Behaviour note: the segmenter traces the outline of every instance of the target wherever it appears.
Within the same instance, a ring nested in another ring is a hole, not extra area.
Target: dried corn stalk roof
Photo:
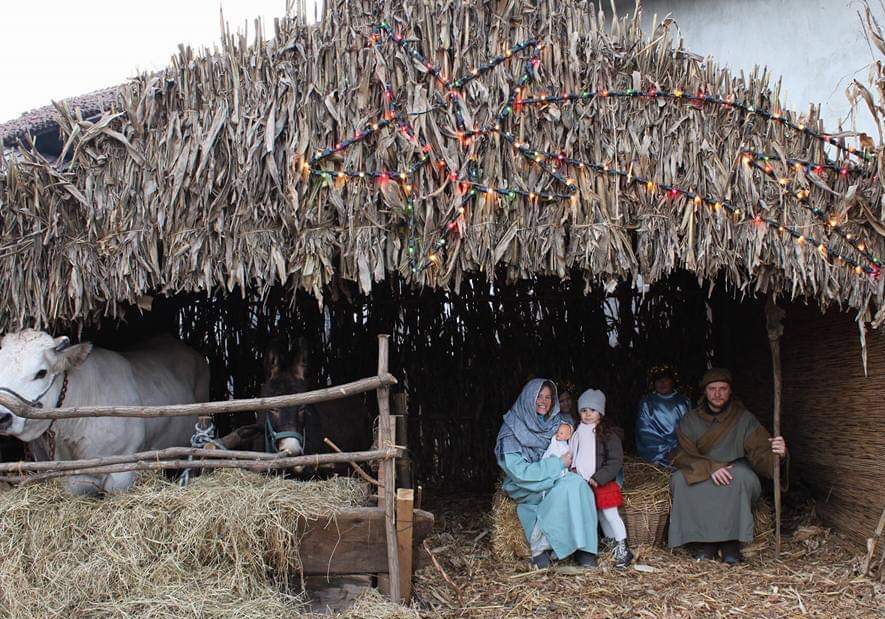
[[[54,105],[47,105],[22,114],[19,117],[0,124],[0,138],[6,145],[10,145],[30,134],[33,135],[57,127],[60,117],[58,110]],[[63,100],[63,104],[71,110],[79,110],[83,117],[88,117],[109,110],[116,100],[117,87],[111,87]]]
[[[369,42],[372,27],[385,19],[448,76],[464,75],[516,43],[536,37],[545,44],[531,93],[633,88],[712,93],[779,113],[778,88],[761,69],[738,77],[682,49],[666,25],[643,36],[636,19],[610,22],[588,3],[569,0],[552,3],[473,3],[394,1],[331,1],[319,27],[281,19],[269,41],[255,44],[226,32],[219,49],[200,54],[184,48],[165,72],[136,79],[118,92],[117,111],[92,124],[59,106],[68,164],[62,172],[33,154],[10,162],[0,185],[0,276],[7,284],[0,308],[1,326],[88,319],[148,294],[251,285],[262,291],[281,281],[319,294],[335,274],[357,281],[364,290],[396,271],[420,285],[457,286],[464,272],[502,270],[512,279],[582,270],[590,282],[640,274],[649,283],[681,267],[709,280],[722,274],[739,289],[772,291],[865,309],[882,301],[882,281],[833,262],[836,253],[869,265],[847,241],[823,225],[829,218],[879,257],[883,252],[879,180],[872,176],[881,159],[844,175],[797,172],[780,160],[771,161],[775,176],[789,176],[790,192],[740,159],[743,149],[824,162],[822,143],[773,121],[718,105],[691,105],[671,99],[596,97],[578,104],[529,106],[507,123],[516,138],[538,149],[620,169],[733,204],[739,216],[585,170],[572,170],[580,199],[538,204],[526,198],[471,200],[455,232],[446,227],[463,201],[456,186],[428,164],[410,178],[415,211],[409,213],[398,185],[352,180],[342,186],[298,173],[301,162],[381,118],[384,83],[390,84],[394,101],[429,147],[433,165],[441,161],[463,178],[472,166],[480,183],[535,192],[562,192],[562,186],[547,172],[522,157],[497,133],[461,145],[456,137],[456,117],[443,89],[398,44]],[[420,157],[419,146],[393,128],[379,132],[317,165],[331,171],[404,171]],[[528,56],[516,54],[462,88],[466,127],[489,127],[514,88]],[[755,213],[828,245],[829,259],[816,246],[752,221]],[[793,120],[822,131],[815,109]],[[808,205],[799,204],[793,193],[808,189]]]

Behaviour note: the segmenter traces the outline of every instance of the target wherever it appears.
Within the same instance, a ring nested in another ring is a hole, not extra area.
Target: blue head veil
[[[535,462],[539,460],[549,445],[552,437],[561,423],[572,423],[559,413],[559,405],[557,392],[554,382],[538,378],[531,380],[525,385],[516,401],[504,416],[502,425],[496,440],[495,452],[498,459],[503,459],[505,453],[520,453],[528,462]],[[552,411],[544,417],[536,413],[536,400],[545,383],[553,387]]]

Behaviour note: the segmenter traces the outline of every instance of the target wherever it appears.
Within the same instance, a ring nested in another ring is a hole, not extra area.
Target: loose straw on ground
[[[436,497],[432,508],[441,526],[428,541],[441,565],[463,592],[462,602],[447,594],[451,586],[442,582],[435,568],[428,566],[417,572],[413,592],[416,600],[430,608],[426,616],[445,618],[494,619],[524,617],[642,617],[692,619],[696,617],[779,617],[796,616],[880,618],[885,604],[885,592],[875,582],[857,576],[858,551],[839,536],[816,524],[812,504],[785,510],[783,547],[780,561],[772,560],[770,532],[765,550],[752,555],[742,564],[732,569],[720,562],[697,561],[685,552],[647,546],[635,547],[636,563],[628,569],[618,571],[605,551],[600,553],[600,568],[590,571],[581,570],[571,561],[562,561],[544,573],[530,571],[526,561],[503,561],[494,555],[485,535],[487,523],[475,515],[490,510],[489,497]],[[769,506],[769,525],[774,525]]]

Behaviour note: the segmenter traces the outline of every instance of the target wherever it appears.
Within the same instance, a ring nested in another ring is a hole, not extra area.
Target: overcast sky
[[[250,34],[254,18],[263,17],[267,31],[272,32],[272,20],[285,14],[287,0],[91,0],[87,2],[64,0],[1,0],[0,5],[0,124],[29,110],[49,104],[54,99],[67,98],[121,83],[142,70],[155,70],[167,65],[179,43],[185,42],[196,46],[209,46],[220,39],[220,7],[233,30],[243,30],[248,22]]]

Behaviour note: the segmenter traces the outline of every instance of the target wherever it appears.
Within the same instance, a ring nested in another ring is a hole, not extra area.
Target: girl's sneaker
[[[633,553],[630,550],[627,545],[626,540],[618,541],[614,551],[615,566],[618,568],[625,568],[633,561],[634,557]]]

